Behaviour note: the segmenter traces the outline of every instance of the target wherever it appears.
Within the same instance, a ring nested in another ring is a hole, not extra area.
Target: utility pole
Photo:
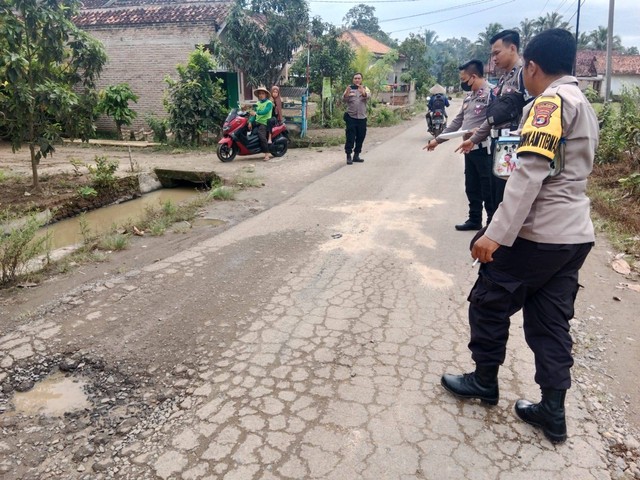
[[[578,50],[579,40],[579,33],[580,15],[580,11],[582,0],[578,0],[577,10],[576,31],[575,37],[576,45],[576,51]],[[576,73],[576,70],[577,54],[576,56],[576,60],[574,61],[573,72],[572,72],[575,77]]]
[[[607,103],[610,99],[611,84],[612,62],[613,34],[614,16],[614,8],[615,0],[610,0],[609,9],[607,39],[606,64],[606,71],[605,73],[606,77],[605,82],[605,93],[604,98]]]

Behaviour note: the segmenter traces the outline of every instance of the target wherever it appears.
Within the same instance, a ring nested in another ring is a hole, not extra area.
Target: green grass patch
[[[208,194],[208,197],[212,199],[219,200],[227,201],[235,199],[235,190],[229,186],[220,185],[212,188]]]

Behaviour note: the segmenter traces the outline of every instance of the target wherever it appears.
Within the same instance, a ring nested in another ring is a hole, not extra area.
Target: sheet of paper
[[[458,131],[440,134],[437,138],[440,139],[446,140],[454,138],[461,137],[466,134],[469,133],[469,130],[458,130]]]

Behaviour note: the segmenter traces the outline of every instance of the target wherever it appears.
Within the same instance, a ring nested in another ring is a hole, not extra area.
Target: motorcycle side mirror
[[[432,98],[429,96],[428,96],[426,97],[426,101],[428,101]]]

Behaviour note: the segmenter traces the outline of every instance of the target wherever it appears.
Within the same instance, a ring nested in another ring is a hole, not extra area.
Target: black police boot
[[[351,155],[352,154],[347,154],[346,157],[347,165],[351,165],[353,162]]]
[[[359,156],[359,153],[355,153],[353,158],[353,162],[364,162],[364,159]]]
[[[476,231],[482,229],[482,225],[480,221],[476,222],[471,220],[472,219],[467,219],[464,223],[455,225],[455,229],[459,231]]]
[[[499,397],[498,376],[499,366],[484,366],[476,365],[475,372],[461,375],[456,375],[444,374],[441,379],[441,383],[444,388],[455,396],[465,399],[469,399],[476,398],[489,405],[497,405]]]
[[[541,402],[535,404],[523,399],[518,400],[515,405],[515,411],[518,417],[527,423],[535,427],[541,428],[546,437],[553,443],[563,443],[567,438],[564,402],[565,402],[566,390],[552,389],[543,389]]]

